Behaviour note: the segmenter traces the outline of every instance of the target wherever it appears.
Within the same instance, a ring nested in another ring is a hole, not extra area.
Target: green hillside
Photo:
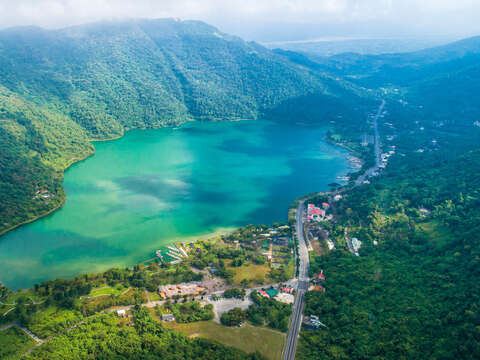
[[[106,139],[121,136],[125,130],[136,128],[154,128],[177,125],[190,121],[216,121],[267,118],[283,121],[323,122],[340,113],[347,119],[355,119],[354,104],[358,102],[359,94],[354,87],[320,72],[299,65],[254,43],[248,43],[236,37],[230,36],[202,22],[164,19],[135,21],[98,23],[58,30],[45,30],[33,27],[7,29],[0,32],[0,145],[3,150],[0,155],[1,172],[0,185],[0,233],[59,206],[66,198],[61,184],[63,170],[70,164],[93,153],[93,148],[87,139]],[[47,198],[41,196],[47,191]]]

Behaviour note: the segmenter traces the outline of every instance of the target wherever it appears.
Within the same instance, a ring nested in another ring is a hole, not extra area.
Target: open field
[[[227,267],[235,272],[235,274],[233,277],[233,282],[236,286],[241,283],[241,281],[245,279],[253,283],[260,284],[264,282],[266,278],[266,274],[268,274],[270,269],[268,265],[264,264],[260,265],[254,264],[247,265],[243,265],[239,267]]]
[[[174,322],[164,323],[166,327],[179,331],[191,337],[200,337],[218,341],[223,344],[235,347],[243,350],[249,353],[258,351],[271,360],[279,360],[281,356],[285,335],[279,332],[269,329],[261,327],[255,327],[247,324],[241,327],[226,327],[211,321],[204,321],[186,324],[178,324]]]
[[[114,287],[106,286],[100,288],[94,289],[90,292],[90,296],[109,295],[119,295],[124,291],[127,289],[121,286]]]
[[[0,331],[0,359],[5,360],[12,360],[17,359],[35,345],[35,342],[27,335],[21,330],[14,326],[6,330]]]

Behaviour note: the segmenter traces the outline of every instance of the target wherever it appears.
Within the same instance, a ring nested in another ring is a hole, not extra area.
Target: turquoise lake
[[[329,184],[349,171],[345,151],[329,144],[324,139],[326,128],[244,121],[223,123],[190,123],[178,129],[167,128],[155,130],[128,132],[125,137],[114,141],[95,143],[96,154],[66,170],[64,184],[67,194],[67,200],[64,206],[50,215],[0,237],[0,281],[11,288],[28,287],[39,281],[61,277],[71,277],[84,272],[97,272],[116,266],[128,266],[154,257],[154,251],[175,241],[192,241],[202,236],[220,232],[251,223],[269,224],[276,221],[286,221],[289,205],[298,197],[309,192],[326,190]]]

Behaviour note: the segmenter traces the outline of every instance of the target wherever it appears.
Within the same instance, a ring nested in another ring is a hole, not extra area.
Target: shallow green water
[[[94,156],[73,166],[66,172],[64,184],[68,198],[64,207],[51,215],[0,237],[0,281],[13,288],[30,286],[35,282],[52,278],[73,276],[81,272],[95,272],[119,265],[129,265],[154,257],[154,250],[179,239],[189,241],[200,235],[211,233],[220,229],[252,223],[269,223],[286,220],[289,204],[302,194],[325,189],[337,176],[346,174],[348,165],[343,151],[322,141],[326,129],[273,124],[264,122],[236,122],[229,123],[190,124],[179,129],[165,129],[129,132],[123,139],[95,144],[97,152]]]

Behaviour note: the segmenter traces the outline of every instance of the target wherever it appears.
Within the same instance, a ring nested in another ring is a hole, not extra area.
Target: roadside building
[[[258,291],[258,292],[262,297],[266,298],[270,298],[270,297],[267,292],[266,292],[262,290]]]

